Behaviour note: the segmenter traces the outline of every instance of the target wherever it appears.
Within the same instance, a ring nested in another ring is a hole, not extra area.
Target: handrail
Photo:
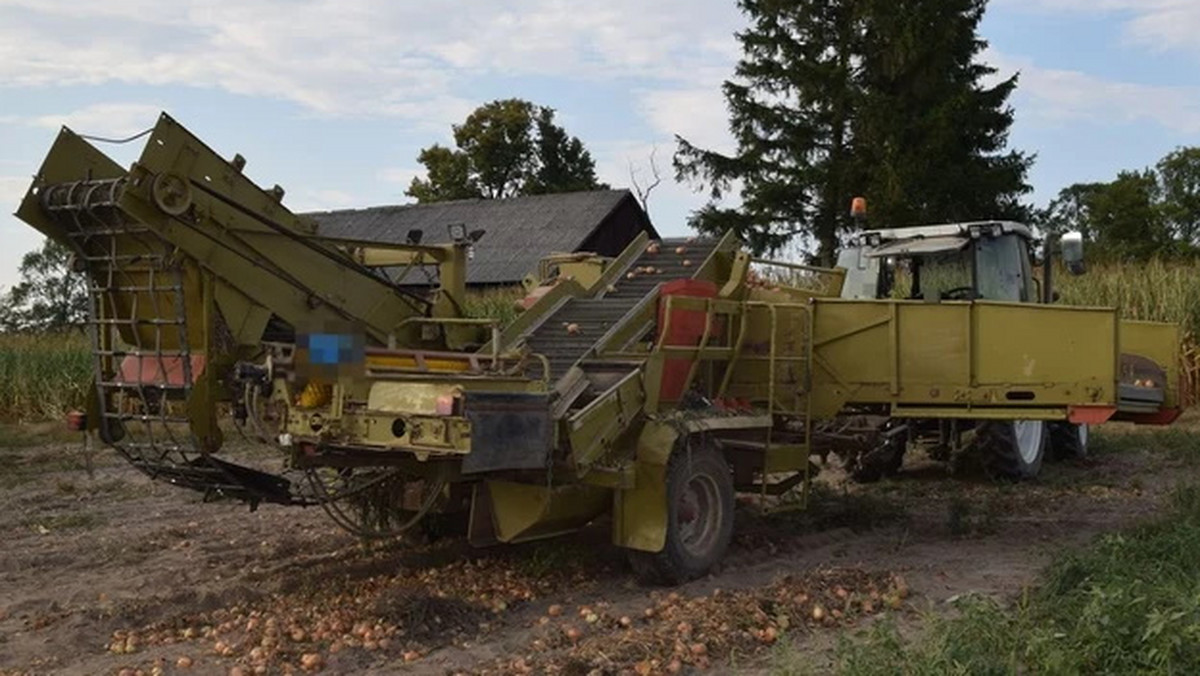
[[[395,349],[395,335],[398,330],[410,324],[443,325],[466,325],[487,326],[491,328],[492,338],[490,342],[491,348],[491,355],[494,363],[499,360],[500,350],[500,321],[494,318],[472,318],[450,317],[442,318],[420,317],[409,317],[398,323],[392,330],[388,337],[388,345],[389,349]]]
[[[649,234],[645,231],[641,231],[622,252],[608,264],[596,284],[586,290],[592,293],[598,292],[597,297],[601,298],[607,293],[607,288],[627,272],[630,267],[639,259],[649,243]]]

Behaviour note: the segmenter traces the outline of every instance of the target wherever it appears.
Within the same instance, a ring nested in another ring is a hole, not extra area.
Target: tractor
[[[1040,278],[1035,273],[1035,254],[1040,241],[1027,225],[1009,221],[983,221],[863,231],[839,254],[838,266],[848,271],[841,297],[851,299],[898,299],[931,303],[963,303],[979,301],[1052,304],[1060,297],[1053,287],[1054,255],[1060,253],[1064,269],[1076,276],[1085,272],[1082,235],[1072,232],[1044,239]],[[1065,420],[1014,420],[914,418],[904,419],[875,419],[883,429],[876,444],[843,455],[847,470],[855,480],[867,483],[898,472],[909,447],[923,448],[934,460],[949,461],[972,456],[991,477],[1016,480],[1036,477],[1044,461],[1086,457],[1088,446],[1088,423]],[[1129,355],[1122,355],[1124,380],[1120,393],[1129,405],[1162,405],[1162,394],[1142,385],[1165,381],[1165,371],[1152,364],[1146,364]]]

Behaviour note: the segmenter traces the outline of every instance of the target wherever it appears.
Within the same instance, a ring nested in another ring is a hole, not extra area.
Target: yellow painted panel
[[[849,403],[875,403],[917,406],[1063,407],[1074,404],[1115,404],[1117,361],[1115,310],[998,303],[818,300],[814,307],[814,415],[827,417]]]
[[[898,305],[899,344],[899,381],[901,393],[908,393],[914,385],[926,390],[929,385],[944,385],[948,383],[968,384],[970,380],[970,335],[968,331],[969,304],[922,304]]]
[[[839,302],[827,303],[819,300],[814,306],[813,344],[815,353],[836,369],[836,374],[822,374],[821,364],[814,364],[814,377],[818,379],[842,377],[857,383],[885,384],[890,381],[891,358],[888,352],[891,315],[891,304],[887,302]]]
[[[1116,343],[1116,312],[1110,309],[1091,309],[1045,306],[979,303],[976,308],[977,376],[980,385],[1006,385],[1089,382],[1113,392],[1116,379],[1117,350]]]

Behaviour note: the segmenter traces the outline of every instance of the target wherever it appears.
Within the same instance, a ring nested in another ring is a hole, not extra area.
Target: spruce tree
[[[751,27],[737,35],[745,54],[736,66],[735,78],[722,86],[730,115],[730,128],[738,148],[732,155],[701,149],[680,137],[674,162],[678,178],[707,185],[712,201],[691,217],[690,224],[705,233],[719,234],[731,229],[755,252],[777,250],[798,234],[816,239],[820,259],[831,260],[836,249],[838,231],[849,225],[846,213],[856,171],[849,142],[856,86],[853,60],[857,39],[855,3],[847,0],[739,0],[738,5],[751,19]],[[740,188],[740,207],[722,208],[716,203],[734,188]]]
[[[1017,84],[1016,74],[987,87],[983,82],[998,71],[978,60],[987,43],[977,35],[987,0],[867,0],[862,17],[861,105],[855,116],[854,135],[869,182],[860,188],[870,199],[874,223],[892,225],[985,219],[1027,219],[1031,213],[1019,200],[1030,190],[1025,179],[1033,158],[1019,152],[1006,150],[1014,113],[1007,103]]]
[[[733,229],[754,251],[777,249],[798,235],[816,243],[816,259],[826,264],[833,262],[842,234],[854,227],[847,210],[852,197],[864,194],[872,205],[872,225],[888,227],[938,221],[1022,217],[1026,213],[1019,200],[1029,189],[1024,180],[1032,159],[1020,153],[1005,151],[1013,113],[1006,103],[1016,84],[1015,76],[988,88],[982,81],[995,71],[976,60],[987,44],[976,35],[986,0],[738,0],[751,25],[738,35],[744,54],[724,91],[737,150],[729,155],[701,149],[680,138],[675,163],[678,178],[707,186],[712,201],[692,216],[691,225],[711,234]],[[724,208],[717,203],[735,188],[740,191],[740,206]]]

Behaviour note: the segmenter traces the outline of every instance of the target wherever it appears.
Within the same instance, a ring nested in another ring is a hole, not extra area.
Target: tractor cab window
[[[980,299],[1019,302],[1028,301],[1027,290],[1029,275],[1029,266],[1027,258],[1027,248],[1023,240],[1015,234],[1007,234],[999,237],[976,240],[976,254],[978,278],[978,295]]]
[[[940,253],[927,255],[913,259],[911,267],[912,281],[912,298],[931,300],[970,300],[973,288],[971,263],[966,251],[949,251]]]

